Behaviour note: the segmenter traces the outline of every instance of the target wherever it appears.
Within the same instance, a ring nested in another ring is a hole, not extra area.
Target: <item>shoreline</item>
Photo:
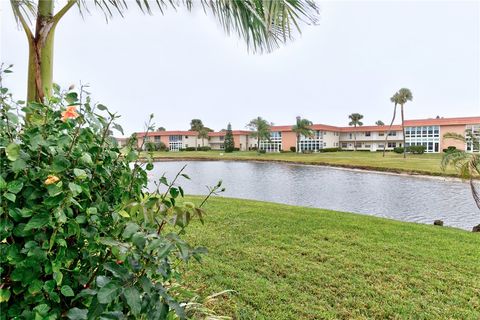
[[[242,159],[236,159],[228,158],[222,159],[210,157],[198,157],[186,156],[184,157],[154,157],[151,159],[155,162],[159,162],[166,161],[164,162],[179,161],[226,161],[249,162],[256,162],[265,163],[269,162],[285,164],[289,164],[313,166],[320,166],[346,170],[361,172],[381,173],[385,174],[403,176],[409,176],[438,179],[447,179],[451,181],[465,181],[456,174],[424,171],[422,170],[405,170],[401,169],[366,166],[357,165],[337,164],[322,162],[295,161],[283,160],[257,159],[248,158]]]

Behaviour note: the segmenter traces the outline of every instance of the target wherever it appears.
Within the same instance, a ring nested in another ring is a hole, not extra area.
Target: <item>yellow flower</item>
[[[68,119],[72,118],[73,119],[77,118],[79,115],[76,111],[76,107],[74,106],[68,106],[66,109],[66,111],[62,112],[62,118],[61,118],[64,122]]]
[[[53,184],[59,181],[60,180],[57,176],[53,175],[48,175],[48,176],[44,183],[46,184],[44,185],[48,185]]]

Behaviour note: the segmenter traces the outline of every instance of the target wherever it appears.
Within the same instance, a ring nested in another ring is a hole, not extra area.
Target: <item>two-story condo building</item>
[[[356,145],[356,150],[375,151],[383,150],[386,140],[386,149],[391,150],[396,147],[403,147],[403,133],[401,125],[382,126],[339,127],[320,124],[311,125],[313,132],[312,136],[299,136],[297,144],[297,136],[291,125],[279,126],[272,126],[269,139],[263,140],[258,144],[251,131],[239,130],[232,130],[235,147],[242,151],[259,148],[268,152],[279,152],[283,150],[288,151],[293,147],[298,147],[300,152],[308,151],[317,152],[325,148],[340,148],[346,150],[354,150]],[[459,149],[472,152],[479,152],[480,145],[473,143],[466,134],[467,130],[480,139],[480,117],[463,117],[461,118],[445,118],[427,119],[405,120],[405,143],[407,147],[413,145],[424,145],[427,152],[432,153],[440,152],[451,145]],[[199,138],[197,132],[191,131],[159,131],[146,134],[141,132],[136,134],[139,148],[143,140],[156,143],[162,142],[172,151],[176,151],[190,147],[208,146],[215,150],[222,150],[225,136],[225,131],[209,133],[208,139]],[[455,133],[463,135],[467,138],[465,142],[443,138],[444,133]]]

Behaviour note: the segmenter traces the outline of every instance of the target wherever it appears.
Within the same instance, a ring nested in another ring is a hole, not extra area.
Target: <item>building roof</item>
[[[368,131],[372,132],[385,131],[395,131],[402,130],[402,129],[401,125],[393,125],[390,130],[390,125],[385,125],[383,126],[368,126],[348,127],[340,127],[338,128],[340,132],[361,132]]]
[[[441,118],[421,119],[409,120],[405,120],[405,126],[420,126],[443,125],[459,125],[476,124],[480,124],[480,117],[459,117],[457,118]]]
[[[405,120],[405,126],[426,126],[439,125],[444,126],[453,125],[457,125],[480,124],[480,117],[459,117],[457,118],[440,118]],[[393,125],[390,130],[389,125],[381,126],[372,126],[350,127],[339,127],[321,124],[313,124],[310,129],[323,131],[346,132],[385,131],[393,130],[391,131],[398,131],[403,129],[400,124]],[[148,132],[147,136],[166,136],[175,135],[194,136],[198,136],[198,132],[192,131],[155,131],[153,132]],[[292,125],[285,125],[283,126],[271,126],[271,131],[276,132],[292,132]],[[241,130],[232,130],[233,135],[250,135],[253,131]],[[211,132],[207,135],[211,137],[220,136],[224,136],[226,132],[221,131],[219,132]],[[137,132],[137,137],[145,136],[145,132]]]
[[[193,136],[197,136],[198,134],[198,132],[192,131],[151,131],[153,132],[148,132],[147,134],[144,132],[138,132],[136,133],[137,137],[142,137],[146,135],[147,137],[156,136],[169,136],[176,135]]]
[[[321,124],[313,124],[313,125],[309,127],[313,130],[333,131],[338,131],[339,128],[334,126],[327,125]],[[270,127],[271,131],[276,132],[291,132],[292,130],[293,125],[289,125],[285,126],[272,126]]]
[[[235,135],[248,135],[252,133],[252,131],[240,130],[232,130],[232,134]],[[227,131],[221,131],[219,132],[209,132],[208,136],[213,136],[211,137],[218,136],[225,136],[226,132]]]

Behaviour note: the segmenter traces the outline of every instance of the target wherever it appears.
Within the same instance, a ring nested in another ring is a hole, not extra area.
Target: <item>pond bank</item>
[[[424,170],[406,169],[382,167],[378,167],[366,165],[346,164],[337,164],[328,162],[314,161],[308,161],[304,160],[300,161],[292,160],[272,159],[250,158],[233,158],[207,157],[201,156],[199,157],[191,156],[173,157],[164,156],[160,157],[153,157],[154,162],[169,161],[232,161],[255,162],[261,162],[282,163],[303,165],[320,166],[366,171],[388,173],[392,174],[418,176],[454,178],[460,179],[459,175],[455,173],[437,172]]]

